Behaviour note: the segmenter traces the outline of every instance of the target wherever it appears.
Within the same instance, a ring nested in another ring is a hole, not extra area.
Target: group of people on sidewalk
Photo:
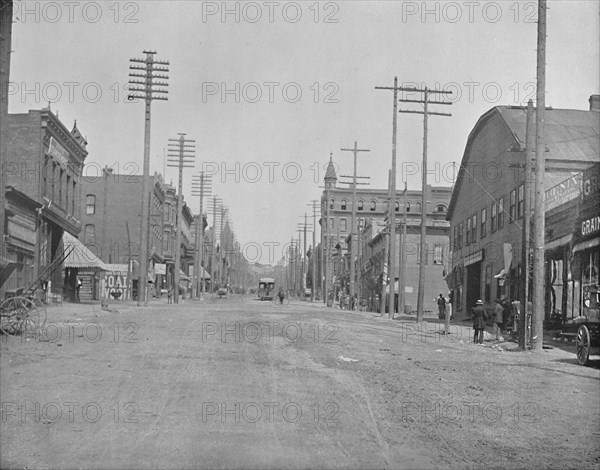
[[[493,331],[496,337],[496,341],[500,341],[502,338],[502,327],[505,323],[510,313],[511,308],[508,302],[504,299],[495,299],[494,308],[490,319],[483,305],[483,301],[478,299],[475,306],[471,310],[474,334],[473,343],[482,345],[483,341],[484,332],[487,320],[491,319],[493,323]]]

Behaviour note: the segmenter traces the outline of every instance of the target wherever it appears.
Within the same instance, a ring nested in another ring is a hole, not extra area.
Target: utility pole
[[[178,167],[178,191],[176,219],[175,271],[174,303],[179,303],[179,286],[181,266],[181,226],[183,199],[183,168],[193,168],[193,164],[195,155],[195,140],[185,139],[186,133],[178,133],[179,138],[175,139],[169,139],[168,167]]]
[[[314,302],[315,298],[315,293],[317,285],[317,273],[316,271],[318,255],[316,249],[316,222],[317,208],[318,200],[312,200],[313,216],[313,233],[312,242],[313,248],[311,256],[311,264],[312,272],[311,270],[312,281],[311,298],[311,302]]]
[[[212,182],[210,176],[201,171],[198,175],[192,175],[192,196],[199,196],[199,221],[196,225],[195,238],[195,254],[193,284],[193,297],[204,301],[205,286],[203,257],[204,241],[204,218],[203,203],[204,197],[210,195]],[[198,286],[198,273],[201,273],[200,280],[200,286]]]
[[[224,284],[227,280],[224,270],[223,261],[223,257],[225,254],[225,262],[226,260],[226,248],[223,239],[224,219],[227,212],[227,208],[221,204],[220,230],[219,237],[219,278],[220,284]]]
[[[299,225],[299,228],[303,228],[304,242],[303,247],[304,245],[304,250],[302,254],[302,289],[305,289],[307,287],[306,278],[308,271],[306,264],[307,252],[307,229],[313,228],[307,222],[307,215],[305,212],[304,216],[304,223]],[[304,292],[301,293],[304,295]]]
[[[531,348],[535,351],[542,351],[543,345],[543,324],[545,313],[545,188],[544,180],[545,176],[545,143],[544,138],[545,116],[545,77],[546,55],[546,0],[538,0],[537,59],[536,134],[535,200],[534,221],[533,280]]]
[[[407,206],[407,181],[405,181],[403,202],[404,206],[400,250],[400,268],[399,291],[399,313],[404,313],[406,302],[406,293],[405,284],[406,270],[405,253],[407,230],[407,214],[406,210]]]
[[[222,199],[218,199],[215,194],[213,197],[213,203],[212,214],[213,218],[212,235],[212,244],[210,256],[211,262],[211,272],[210,274],[211,292],[214,292],[216,283],[215,280],[215,270],[216,248],[216,226],[217,228],[216,220],[218,212],[217,209],[217,202],[222,203]]]
[[[388,250],[390,241],[389,240],[390,236],[396,235],[391,233],[391,213],[390,213],[383,232],[383,240],[384,242],[383,249],[382,283],[381,288],[380,313],[381,317],[385,314],[386,306],[387,291],[386,287],[390,285],[388,281],[388,268],[390,255]],[[391,200],[392,188],[392,170],[388,170],[388,200]],[[390,203],[389,207],[391,207]]]
[[[427,254],[426,232],[427,218],[427,155],[428,133],[428,121],[429,115],[448,116],[452,115],[448,113],[433,112],[428,109],[429,104],[451,105],[451,102],[441,101],[432,101],[428,98],[430,94],[451,94],[451,91],[437,90],[432,90],[425,87],[424,89],[408,88],[402,88],[403,91],[417,92],[423,94],[423,100],[400,99],[399,102],[419,103],[423,104],[423,111],[401,110],[398,112],[402,113],[421,114],[424,116],[423,125],[424,130],[423,137],[422,183],[422,196],[421,219],[420,242],[420,255],[419,278],[417,306],[417,322],[423,322],[423,317],[425,278],[425,274]]]
[[[356,242],[356,202],[357,156],[359,152],[370,152],[370,150],[364,149],[358,149],[357,143],[355,140],[353,149],[339,149],[342,151],[346,151],[353,152],[353,158],[352,195],[352,209],[350,235],[351,239],[350,248],[350,297],[353,298],[355,293],[355,268]]]
[[[138,284],[137,306],[147,306],[148,243],[147,234],[149,221],[146,216],[148,211],[147,204],[147,195],[149,191],[150,153],[151,109],[151,101],[156,100],[167,100],[167,96],[159,96],[169,92],[163,88],[169,85],[166,81],[156,81],[168,79],[168,61],[158,61],[154,60],[155,51],[144,51],[145,59],[134,58],[130,60],[130,70],[129,89],[128,100],[143,99],[145,103],[145,119],[144,150],[141,205],[140,252]]]
[[[521,314],[518,319],[519,323],[518,327],[519,335],[518,340],[520,349],[526,349],[530,340],[528,333],[527,315],[530,313],[527,307],[529,299],[530,275],[530,251],[531,207],[531,184],[533,172],[533,166],[535,158],[535,135],[533,131],[534,119],[534,111],[533,102],[529,100],[527,108],[526,133],[526,150],[524,170],[523,197],[523,205],[522,250],[522,281],[523,291],[521,297]]]
[[[394,87],[374,87],[378,89],[393,90],[393,119],[392,142],[392,157],[390,187],[390,206],[395,209],[396,195],[396,162],[397,140],[397,98],[399,89],[397,77],[394,77]],[[390,234],[389,245],[390,267],[390,275],[391,279],[390,283],[389,302],[390,307],[389,312],[390,319],[394,317],[395,293],[396,253],[395,240],[395,210],[390,211]]]
[[[5,198],[6,194],[4,169],[8,159],[7,143],[8,139],[8,104],[10,73],[12,35],[13,9],[13,1],[10,0],[2,3],[0,14],[0,168],[3,174],[0,177],[0,259],[4,260],[6,255],[6,246],[4,235],[6,233],[5,222]],[[5,290],[0,285],[0,298],[4,300]]]

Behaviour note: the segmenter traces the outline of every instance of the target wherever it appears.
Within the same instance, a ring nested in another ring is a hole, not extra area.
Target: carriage
[[[600,317],[599,313],[600,304],[599,300],[600,294],[598,289],[592,289],[584,293],[583,311],[584,315],[575,323],[578,325],[575,343],[576,343],[577,359],[581,365],[585,365],[588,361],[590,355],[595,355],[600,354]]]
[[[7,335],[19,335],[34,334],[44,328],[47,316],[45,306],[37,294],[50,278],[53,272],[60,268],[65,260],[74,248],[71,248],[58,257],[48,266],[42,272],[27,288],[20,288],[13,292],[11,296],[0,303],[0,333]],[[3,261],[0,267],[0,287],[4,284],[15,269],[21,264],[13,261]]]

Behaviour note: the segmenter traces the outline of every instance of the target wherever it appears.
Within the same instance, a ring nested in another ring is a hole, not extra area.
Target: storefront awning
[[[106,271],[108,270],[105,264],[93,253],[79,240],[69,233],[65,231],[63,237],[64,249],[67,251],[73,248],[64,263],[66,268],[94,268]]]

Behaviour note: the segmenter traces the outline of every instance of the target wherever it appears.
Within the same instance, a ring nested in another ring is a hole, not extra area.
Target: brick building
[[[350,240],[352,209],[352,188],[338,188],[334,165],[331,158],[324,178],[325,188],[321,197],[321,242],[325,266],[320,266],[318,270],[329,284],[327,290],[331,289],[334,275],[340,287],[347,285],[350,262],[348,248]],[[381,283],[383,268],[382,236],[377,237],[383,228],[390,208],[387,189],[370,189],[356,188],[356,223],[362,228],[360,250],[363,254],[359,260],[355,258],[357,279],[362,287],[363,297],[373,296],[376,289],[373,285]],[[408,190],[406,196],[406,205],[403,191],[397,191],[395,210],[396,214],[396,232],[399,237],[403,214],[406,212],[408,220],[407,226],[406,255],[407,268],[406,273],[406,286],[415,288],[407,294],[412,303],[412,294],[417,295],[416,283],[412,275],[418,259],[411,251],[418,250],[419,242],[414,243],[414,231],[420,234],[419,226],[421,217],[422,191]],[[427,246],[448,253],[448,225],[445,220],[452,188],[428,186],[427,211],[428,216],[427,229]],[[427,279],[426,284],[438,294],[440,288],[437,278],[442,276],[443,265],[448,259],[442,255],[443,259],[439,264],[427,269]],[[395,277],[399,278],[400,266],[397,261],[397,270]],[[433,264],[433,255],[427,259]],[[399,261],[400,250],[396,254]],[[448,289],[444,286],[442,293]]]
[[[83,178],[82,191],[85,208],[82,218],[82,234],[80,238],[87,247],[105,263],[117,265],[131,263],[130,274],[132,278],[133,293],[135,296],[137,279],[137,264],[139,260],[139,246],[141,222],[140,216],[141,204],[142,175],[123,175],[114,173],[111,168],[104,168],[102,176]],[[148,238],[149,278],[154,281],[155,288],[154,295],[160,295],[160,290],[165,288],[173,282],[175,257],[177,197],[174,186],[164,183],[162,175],[156,173],[150,177],[151,187],[149,210],[149,234]],[[193,217],[189,208],[184,201],[182,223],[181,267],[184,279],[188,275],[188,265],[193,263],[193,250],[190,233]],[[120,277],[124,269],[119,268]],[[124,298],[128,298],[130,294],[126,293]]]
[[[87,142],[75,124],[70,132],[48,107],[41,110],[32,110],[24,114],[9,114],[7,126],[7,156],[4,168],[7,187],[11,186],[12,210],[6,213],[7,223],[5,236],[9,240],[19,240],[35,247],[6,243],[7,259],[16,261],[20,260],[30,266],[31,274],[12,273],[20,279],[8,281],[11,287],[25,287],[59,256],[64,252],[62,238],[64,231],[77,236],[81,229],[81,182],[84,163],[88,153],[86,149]],[[52,291],[61,294],[65,286],[62,269],[57,269],[50,278]],[[27,214],[16,209],[15,204],[26,210]],[[36,206],[34,217],[31,203]],[[31,201],[26,203],[24,197]]]
[[[505,296],[512,300],[521,298],[524,276],[521,259],[524,206],[524,171],[526,135],[526,107],[499,106],[491,109],[480,118],[469,135],[450,203],[447,218],[451,224],[452,268],[448,280],[455,293],[455,310],[460,318],[466,318],[477,299],[482,299],[489,309],[494,299]],[[545,216],[550,234],[548,249],[555,260],[570,258],[568,233],[561,233],[560,205],[569,202],[569,180],[575,174],[584,170],[599,160],[600,114],[598,110],[598,94],[590,98],[590,110],[547,109],[544,136],[546,148],[546,164],[545,187],[549,189],[548,202],[554,204]],[[553,197],[559,199],[556,204],[551,202]],[[555,187],[567,185],[562,191]]]

